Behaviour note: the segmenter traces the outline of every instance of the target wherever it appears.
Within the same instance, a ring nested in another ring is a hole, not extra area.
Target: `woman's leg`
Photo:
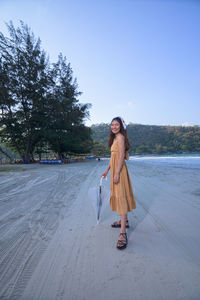
[[[121,214],[120,216],[120,220],[119,221],[115,221],[112,225],[111,223],[111,227],[113,227],[118,228],[116,227],[121,227]],[[127,214],[124,216],[126,216],[126,220],[125,224],[126,228],[129,228],[128,217],[127,219]]]
[[[121,225],[120,233],[125,233],[126,232],[126,228],[127,214],[123,214],[125,215],[120,215]]]
[[[117,244],[117,248],[119,249],[123,249],[126,248],[127,243],[126,228],[127,215],[125,213],[124,215],[120,215],[121,224],[120,233]]]

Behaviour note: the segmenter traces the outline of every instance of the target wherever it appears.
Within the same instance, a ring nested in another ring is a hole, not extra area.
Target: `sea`
[[[130,156],[129,159],[131,161],[143,161],[147,163],[159,164],[168,165],[178,165],[182,166],[195,168],[200,169],[200,153],[197,153],[193,154],[180,154],[160,155],[140,155]]]

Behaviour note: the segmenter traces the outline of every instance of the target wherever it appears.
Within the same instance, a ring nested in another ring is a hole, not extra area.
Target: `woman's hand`
[[[107,176],[108,172],[109,171],[106,171],[100,176],[105,178]]]
[[[116,173],[114,176],[113,181],[115,184],[119,183],[119,177],[120,179],[119,173]]]

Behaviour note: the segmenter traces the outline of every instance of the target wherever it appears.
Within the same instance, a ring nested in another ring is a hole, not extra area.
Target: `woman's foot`
[[[112,225],[111,223],[111,227],[116,228],[120,228],[121,226],[121,220],[117,221],[115,221]],[[129,228],[129,224],[127,219],[126,222],[126,228]]]
[[[127,239],[127,235],[124,231],[124,233],[120,233],[119,238],[117,242],[117,246],[116,247],[120,250],[125,249],[127,245],[127,241],[128,243]]]

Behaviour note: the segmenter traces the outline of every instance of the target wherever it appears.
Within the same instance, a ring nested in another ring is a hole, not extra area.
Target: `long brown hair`
[[[111,123],[111,125],[113,121],[117,121],[120,125],[120,132],[125,138],[125,151],[128,151],[130,147],[130,145],[126,129],[124,129],[121,118],[120,117],[116,117],[112,119]],[[115,134],[111,131],[111,127],[110,130],[110,131],[108,139],[108,146],[110,149],[112,145],[115,137]]]

